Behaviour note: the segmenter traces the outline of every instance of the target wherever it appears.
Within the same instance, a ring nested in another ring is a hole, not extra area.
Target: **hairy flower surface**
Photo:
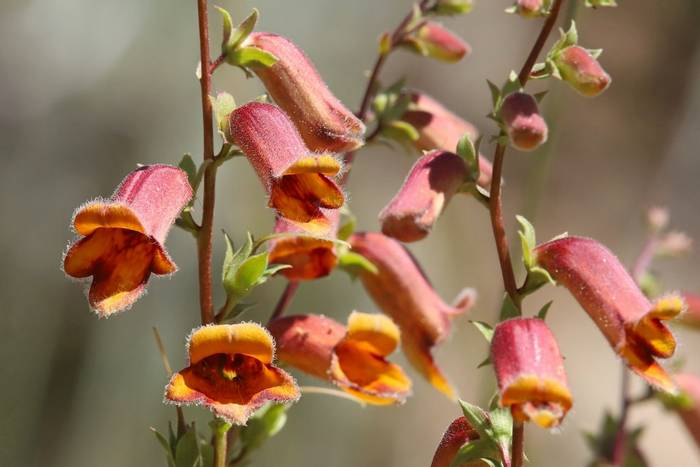
[[[504,123],[507,134],[512,145],[517,149],[524,151],[533,151],[547,140],[548,134],[548,127],[544,119],[540,114],[536,99],[529,94],[521,92],[514,92],[505,97],[500,111],[500,115]]]
[[[491,359],[494,365],[500,396],[500,405],[511,408],[514,419],[521,422],[531,421],[544,428],[554,427],[560,424],[572,404],[572,399],[568,386],[562,358],[555,338],[543,320],[536,318],[515,318],[500,323],[495,329],[491,344]]]
[[[554,61],[563,80],[573,87],[580,94],[587,97],[594,97],[600,94],[608,88],[611,82],[611,78],[605,71],[600,64],[591,54],[588,50],[576,45],[572,45],[564,49],[555,57]]]
[[[419,138],[415,144],[418,150],[427,151],[437,149],[454,152],[461,137],[467,134],[472,141],[476,141],[479,135],[478,130],[470,123],[461,118],[446,108],[440,103],[428,95],[418,91],[410,91],[412,104],[401,118],[414,126],[419,131]],[[477,183],[486,189],[490,188],[492,169],[492,164],[484,157],[479,155],[480,176]]]
[[[437,448],[431,463],[431,467],[451,467],[453,461],[460,448],[471,441],[477,440],[479,437],[478,433],[473,428],[465,417],[459,417],[450,424],[443,436]],[[461,463],[458,467],[484,467],[488,465],[480,460],[475,462]]]
[[[245,425],[249,417],[267,402],[295,402],[300,396],[300,392],[294,380],[289,374],[273,365],[274,343],[269,331],[255,323],[239,323],[230,325],[209,325],[195,329],[190,336],[188,343],[189,364],[186,368],[174,374],[166,388],[165,399],[177,405],[197,404],[205,406],[218,416],[236,425]]]
[[[70,276],[77,278],[93,277],[88,294],[89,304],[102,318],[129,307],[143,294],[151,273],[159,275],[170,274],[176,271],[177,267],[165,251],[164,244],[168,231],[182,209],[192,197],[192,191],[185,173],[178,168],[166,165],[141,166],[126,177],[109,200],[95,200],[84,205],[75,212],[72,223],[75,231],[82,237],[70,246],[64,258],[64,271]]]
[[[259,48],[276,56],[278,61],[270,67],[257,67],[253,69],[274,101],[288,114],[296,126],[306,144],[311,150],[319,152],[345,152],[359,148],[363,143],[365,125],[332,94],[312,63],[300,48],[289,40],[279,35],[263,32],[254,32],[246,39],[245,44]]]
[[[429,233],[449,201],[462,185],[467,177],[467,168],[463,159],[457,155],[446,151],[434,150],[425,154],[416,161],[399,191],[379,215],[383,233],[404,242],[412,242],[425,238]]]
[[[270,323],[269,328],[278,345],[278,353],[281,360],[309,374],[331,382],[359,399],[372,404],[381,405],[404,402],[411,392],[411,381],[399,366],[386,360],[387,356],[394,352],[399,342],[399,328],[387,317],[382,315],[354,312],[349,316],[347,327],[327,317],[316,315],[302,315],[283,317]]]
[[[556,281],[567,288],[597,325],[613,348],[626,362],[631,369],[656,387],[673,393],[675,387],[669,376],[655,359],[668,358],[673,355],[676,345],[675,338],[662,322],[673,318],[683,311],[684,305],[681,298],[674,296],[663,297],[652,304],[643,294],[633,279],[615,255],[595,240],[578,237],[567,237],[542,244],[534,250],[538,264],[549,272]]]
[[[424,49],[426,56],[446,62],[451,63],[460,61],[463,57],[471,52],[471,48],[464,40],[441,24],[433,21],[428,21],[416,31],[416,37]]]
[[[680,389],[690,400],[691,406],[683,409],[679,409],[678,413],[687,429],[695,441],[696,445],[700,447],[700,377],[689,373],[675,375],[675,381]]]
[[[457,298],[453,306],[447,305],[437,294],[409,252],[398,242],[380,233],[354,233],[349,239],[353,250],[367,258],[377,269],[376,273],[363,270],[358,274],[366,290],[380,309],[394,320],[401,330],[402,347],[409,361],[434,387],[449,397],[454,398],[456,393],[434,361],[431,348],[448,338],[452,318],[469,310],[475,300],[475,290],[466,288]]]
[[[292,267],[279,272],[292,281],[312,280],[329,275],[336,265],[338,260],[334,242],[320,238],[301,235],[296,236],[292,234],[303,234],[304,230],[282,218],[277,217],[274,229],[275,233],[283,233],[291,235],[272,240],[270,244],[269,262],[273,263],[290,265]],[[330,223],[329,235],[335,236],[340,218],[339,210],[322,210]]]
[[[275,209],[278,214],[305,231],[322,234],[330,230],[331,222],[322,208],[329,209],[339,209],[344,203],[344,195],[334,178],[341,171],[341,162],[332,154],[317,154],[309,151],[288,116],[276,106],[264,103],[252,102],[234,110],[229,116],[229,140],[239,145],[255,169],[269,195],[269,206]]]

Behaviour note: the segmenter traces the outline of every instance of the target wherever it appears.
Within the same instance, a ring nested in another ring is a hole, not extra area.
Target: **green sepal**
[[[469,173],[468,180],[474,183],[480,178],[479,156],[479,149],[481,142],[481,137],[478,138],[475,143],[472,142],[468,134],[465,133],[458,142],[456,149],[457,154],[465,161]]]
[[[477,369],[490,365],[493,363],[491,359],[491,357],[489,354],[483,361],[477,365]]]
[[[674,411],[694,409],[695,404],[691,396],[681,390],[678,393],[674,394],[663,391],[655,391],[654,394],[659,401],[663,404],[666,409]]]
[[[461,448],[457,456],[464,462],[468,460],[489,459],[497,465],[502,466],[499,452],[508,452],[511,441],[513,423],[509,408],[502,408],[498,407],[488,412],[463,400],[458,400],[465,416],[471,425],[479,435],[478,441],[471,442]],[[476,447],[468,448],[472,443]],[[454,462],[450,465],[461,465]]]
[[[503,321],[505,320],[522,316],[521,310],[517,307],[508,293],[505,293],[501,308],[499,317],[499,321]]]
[[[340,208],[342,219],[336,235],[338,239],[343,241],[347,241],[349,237],[353,234],[356,229],[357,223],[357,219],[355,215],[351,212],[346,203],[343,207]]]
[[[210,96],[210,101],[211,101],[218,130],[222,136],[226,135],[228,127],[228,116],[234,111],[236,107],[235,101],[232,95],[226,92],[221,92],[216,95],[216,97]]]
[[[226,55],[226,62],[232,65],[240,67],[244,69],[260,67],[266,68],[275,64],[279,60],[276,56],[259,48],[252,46],[237,48],[237,49]]]
[[[228,46],[230,40],[233,28],[233,23],[231,15],[227,10],[221,7],[215,5],[214,8],[222,15],[223,23],[223,29],[221,50],[223,54],[227,54]]]
[[[257,9],[253,8],[253,9],[249,16],[244,19],[233,31],[228,44],[228,52],[237,49],[240,45],[250,34],[254,29],[259,17],[259,13]]]
[[[487,323],[480,321],[472,320],[474,321],[470,321],[488,342],[490,343],[493,337],[494,331],[493,327]]]
[[[516,214],[516,218],[521,227],[521,228],[518,232],[520,238],[523,257],[523,261],[527,270],[531,269],[535,264],[534,257],[532,251],[536,246],[536,234],[533,225],[524,217]]]
[[[186,173],[188,178],[188,181],[194,192],[194,190],[196,185],[197,167],[192,157],[189,153],[185,153],[177,166]]]
[[[371,274],[378,274],[378,268],[369,260],[360,254],[352,251],[347,251],[338,257],[338,267],[340,268],[350,275],[353,279],[363,272],[367,272]]]
[[[524,296],[532,293],[547,284],[556,285],[556,283],[549,273],[548,271],[538,266],[534,266],[528,270],[524,285],[519,289],[519,293]]]
[[[204,467],[200,451],[200,447],[195,426],[193,423],[179,440],[175,449],[175,467]]]
[[[615,0],[585,0],[585,6],[589,8],[608,7],[616,7],[618,6]]]
[[[467,419],[469,423],[479,435],[480,439],[487,440],[491,437],[489,435],[490,423],[488,412],[477,406],[460,399],[459,402],[464,415]]]
[[[541,307],[536,316],[543,321],[546,320],[547,315],[553,302],[554,301],[550,301]]]
[[[492,106],[494,109],[498,107],[502,98],[501,89],[495,84],[491,81],[487,79],[487,83],[491,96],[492,102]]]
[[[380,37],[379,44],[379,55],[388,55],[391,51],[393,46],[391,34],[385,33]]]
[[[415,142],[421,137],[417,129],[409,123],[401,120],[392,120],[394,121],[382,122],[380,131],[381,135],[387,138],[403,144]]]
[[[155,428],[151,427],[149,428],[153,433],[165,452],[166,458],[167,463],[169,467],[175,467],[175,460],[173,451],[171,447],[171,443],[159,432]]]
[[[456,467],[480,461],[494,467],[498,467],[503,466],[501,462],[493,460],[492,457],[498,454],[492,442],[488,440],[477,439],[477,440],[467,442],[466,444],[462,446],[456,454],[450,465],[452,467]]]
[[[244,313],[256,307],[257,307],[257,303],[242,303],[233,301],[230,305],[228,298],[226,303],[221,314],[222,315],[217,316],[217,324],[224,324],[232,321],[238,318]]]
[[[235,276],[236,272],[244,261],[251,255],[253,247],[253,239],[251,234],[247,232],[246,240],[242,246],[237,250],[234,251],[234,246],[232,241],[226,232],[224,232],[224,236],[226,244],[226,250],[222,272],[222,284],[232,284],[235,280]]]
[[[441,16],[453,16],[466,14],[471,12],[474,5],[472,0],[440,0],[426,13]]]

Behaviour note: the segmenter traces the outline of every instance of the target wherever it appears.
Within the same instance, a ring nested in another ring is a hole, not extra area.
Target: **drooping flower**
[[[441,24],[433,21],[428,21],[415,32],[415,39],[422,47],[423,53],[427,56],[445,62],[452,63],[460,61],[463,57],[471,52],[470,46],[460,37]]]
[[[320,234],[326,233],[332,224],[322,209],[338,209],[344,204],[344,195],[334,178],[341,170],[341,162],[333,154],[317,154],[309,151],[292,123],[282,110],[271,104],[252,102],[233,110],[229,118],[229,140],[239,145],[255,169],[269,195],[269,206],[275,209],[279,215],[304,230]]]
[[[476,141],[479,135],[478,130],[470,123],[464,120],[446,108],[427,94],[417,91],[410,91],[412,103],[408,110],[403,115],[402,119],[414,126],[419,131],[419,138],[415,144],[418,150],[427,151],[437,149],[454,152],[461,137],[467,134],[472,141]],[[480,176],[477,183],[486,189],[490,188],[492,169],[492,165],[486,158],[480,155],[479,160]]]
[[[548,128],[546,123],[539,111],[536,99],[529,94],[521,92],[514,92],[505,97],[500,110],[500,115],[504,123],[507,135],[512,145],[517,149],[524,151],[533,151],[542,144],[546,142],[548,135]]]
[[[185,173],[178,168],[166,165],[151,165],[141,167],[127,175],[109,200],[97,199],[82,206],[75,212],[72,223],[75,231],[82,237],[71,245],[64,258],[63,266],[65,273],[72,277],[81,278],[93,277],[88,294],[89,305],[103,318],[129,307],[144,293],[147,282],[151,274],[164,275],[174,273],[177,268],[166,252],[164,244],[168,232],[181,210],[192,197],[192,191]]]
[[[211,325],[199,327],[193,331],[188,340],[189,365],[185,368],[174,374],[166,388],[165,399],[177,405],[188,405],[193,404],[205,406],[216,415],[236,425],[245,425],[249,417],[267,402],[295,402],[300,396],[300,392],[294,380],[289,374],[273,365],[274,343],[268,331],[256,323],[240,323],[228,325]]]
[[[452,318],[469,310],[475,300],[475,291],[467,288],[459,294],[453,306],[448,305],[438,296],[409,252],[398,242],[380,233],[367,232],[353,234],[349,239],[352,249],[368,259],[377,269],[376,273],[363,270],[358,274],[366,290],[380,309],[394,320],[401,330],[402,348],[409,361],[434,387],[449,397],[454,398],[456,393],[434,361],[431,351],[433,347],[446,339],[449,335]]]
[[[321,238],[301,235],[297,236],[292,236],[274,239],[270,244],[269,261],[273,263],[290,265],[292,267],[279,272],[292,281],[311,280],[326,276],[333,270],[337,263],[338,259],[334,242]],[[277,217],[274,232],[278,233],[295,234],[293,233],[304,234],[303,230],[283,218]],[[330,223],[328,235],[335,236],[340,217],[339,210],[322,210]]]
[[[594,97],[600,94],[608,88],[611,82],[611,78],[605,71],[600,64],[591,54],[588,50],[576,45],[572,45],[564,49],[554,58],[554,62],[563,80],[565,81],[580,94],[587,97]]]
[[[425,154],[416,161],[399,191],[381,212],[379,218],[384,234],[404,242],[412,242],[422,239],[428,235],[444,208],[466,179],[468,171],[464,160],[457,155],[446,151],[434,150]]]
[[[572,399],[568,386],[562,358],[555,338],[543,320],[536,318],[515,318],[500,323],[495,329],[491,344],[491,359],[494,365],[500,396],[500,406],[510,407],[515,421],[532,421],[545,429],[559,425],[572,405]]]
[[[679,409],[678,413],[682,420],[688,431],[695,441],[696,445],[700,447],[700,378],[689,373],[675,375],[675,381],[685,396],[687,396],[691,404],[690,407]]]
[[[672,357],[677,343],[663,322],[677,316],[684,308],[682,298],[671,295],[663,297],[652,304],[643,294],[633,279],[615,255],[595,240],[578,237],[566,237],[542,244],[534,250],[538,264],[550,273],[559,284],[565,286],[599,327],[616,353],[622,357],[633,371],[641,376],[650,384],[668,392],[674,392],[675,386],[666,372],[655,359]]]
[[[307,373],[330,382],[358,398],[371,404],[382,405],[404,402],[411,392],[411,381],[399,366],[385,359],[395,350],[399,342],[399,328],[387,317],[382,315],[354,312],[349,316],[347,327],[327,317],[316,315],[302,315],[282,317],[270,323],[269,328],[277,343],[279,359]]]
[[[364,124],[337,99],[328,88],[316,69],[305,53],[289,40],[279,35],[263,32],[254,32],[248,36],[244,45],[257,47],[276,56],[278,61],[270,67],[257,67],[253,69],[274,101],[287,113],[296,126],[306,144],[313,152],[346,152],[362,147],[365,128]]]
[[[443,436],[437,448],[430,467],[451,467],[453,460],[460,449],[466,444],[479,439],[479,435],[473,428],[465,417],[459,417],[450,424]],[[484,467],[489,464],[479,461],[470,462],[465,464],[459,464],[459,467]]]

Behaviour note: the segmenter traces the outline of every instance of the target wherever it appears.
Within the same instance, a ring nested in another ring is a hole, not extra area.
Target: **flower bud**
[[[611,82],[611,78],[605,71],[597,60],[585,49],[575,44],[564,49],[555,57],[554,61],[563,80],[569,84],[579,93],[584,96],[590,97],[594,97],[600,94],[607,89]]]
[[[301,49],[284,37],[274,34],[262,32],[254,32],[245,40],[245,45],[259,48],[276,56],[278,61],[270,67],[257,67],[252,69],[265,87],[272,98],[292,119],[307,146],[313,151],[322,152],[346,152],[362,147],[365,128],[364,124],[337,99],[328,88],[314,66]]]
[[[144,292],[150,274],[165,275],[175,272],[177,268],[165,250],[164,243],[169,230],[182,209],[192,197],[192,191],[185,172],[175,167],[159,164],[140,167],[126,177],[109,200],[95,200],[79,208],[74,215],[73,226],[76,232],[83,237],[71,245],[64,258],[64,271],[70,276],[77,278],[93,277],[88,296],[89,304],[102,318],[130,307]]]
[[[560,424],[573,403],[569,389],[561,355],[555,338],[543,320],[536,318],[516,318],[502,322],[496,327],[491,343],[491,359],[494,365],[499,389],[501,405],[510,407],[515,421],[531,421],[544,428],[554,427]]]
[[[513,147],[522,151],[532,151],[547,141],[548,131],[547,124],[540,114],[536,99],[532,96],[528,94],[520,92],[514,92],[505,97],[500,112],[500,116],[503,120],[508,137]]]
[[[419,240],[427,236],[448,202],[464,182],[467,176],[467,168],[463,159],[455,154],[446,151],[434,150],[419,158],[412,168],[399,191],[379,215],[383,233],[404,242],[411,242]]]
[[[692,248],[692,238],[685,233],[680,231],[673,231],[664,235],[660,240],[657,249],[657,254],[662,256],[679,257],[689,253]]]
[[[229,140],[239,145],[255,169],[269,196],[269,206],[275,209],[280,216],[304,230],[320,234],[326,233],[331,228],[331,222],[321,208],[330,209],[339,209],[344,203],[344,194],[334,179],[341,169],[341,163],[334,155],[312,153],[305,145],[294,126],[285,113],[275,106],[270,104],[252,102],[234,110],[229,117]]]
[[[516,0],[514,7],[514,12],[524,17],[535,17],[542,16],[547,14],[546,1],[544,0]]]
[[[433,347],[446,339],[449,335],[452,318],[467,311],[471,308],[475,300],[475,290],[466,288],[457,298],[453,306],[447,305],[437,294],[410,253],[398,242],[380,233],[354,233],[348,240],[354,251],[365,257],[377,268],[377,273],[362,270],[359,275],[365,289],[379,308],[394,320],[401,330],[403,350],[410,363],[437,389],[451,398],[455,398],[455,392],[435,362],[431,352]]]
[[[450,467],[453,460],[462,446],[472,441],[478,440],[479,436],[476,430],[472,428],[468,421],[465,417],[459,417],[450,424],[443,436],[437,448],[430,467]],[[485,467],[487,464],[481,461],[477,461],[466,464],[460,464],[460,467]]]
[[[700,446],[700,378],[692,374],[684,373],[675,376],[675,380],[680,389],[689,399],[693,406],[678,410],[678,413],[687,429],[689,433],[693,438],[697,446]]]
[[[681,298],[674,296],[663,297],[652,304],[643,294],[633,279],[615,255],[595,240],[578,237],[567,237],[542,244],[534,250],[537,264],[546,270],[561,285],[565,286],[599,327],[617,354],[623,358],[631,369],[652,385],[668,392],[675,392],[675,386],[664,369],[657,363],[656,358],[670,358],[675,351],[676,341],[662,321],[671,319],[682,312],[684,305]]]
[[[377,405],[383,405],[404,402],[411,390],[411,382],[399,366],[388,361],[384,358],[393,353],[399,342],[399,330],[389,318],[381,315],[354,312],[349,316],[347,328],[339,323],[327,317],[316,315],[302,315],[282,317],[275,320],[268,326],[277,343],[277,350],[279,359],[311,375],[331,382],[347,392],[364,401]]]
[[[656,206],[650,208],[647,212],[647,223],[650,229],[654,232],[659,232],[667,228],[669,223],[670,218],[670,214],[667,208],[663,207]]]
[[[440,24],[432,21],[428,21],[416,31],[415,38],[420,44],[424,50],[426,56],[439,60],[451,63],[460,61],[463,57],[471,52],[470,46],[458,36]]]
[[[418,150],[426,151],[437,149],[454,152],[461,137],[466,134],[475,142],[479,135],[478,130],[470,123],[464,120],[446,108],[427,94],[417,91],[410,91],[412,102],[411,107],[404,114],[402,119],[414,126],[419,131],[419,138],[415,144]],[[477,182],[480,186],[489,189],[491,180],[492,167],[490,162],[480,154],[479,159],[480,176]]]
[[[291,281],[312,280],[327,276],[337,264],[337,257],[334,243],[332,241],[314,237],[300,235],[298,236],[283,237],[275,239],[270,242],[269,261],[273,263],[290,265],[292,267],[279,272]],[[274,232],[292,234],[296,233],[303,234],[304,230],[282,218],[277,217]],[[330,229],[328,235],[335,237],[340,217],[339,210],[322,210],[330,223]]]

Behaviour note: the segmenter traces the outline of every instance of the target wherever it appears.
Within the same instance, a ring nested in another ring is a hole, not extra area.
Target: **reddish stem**
[[[210,75],[214,75],[213,74],[219,66],[223,64],[226,58],[225,54],[220,54],[214,61],[210,63],[209,70]]]
[[[215,184],[216,168],[214,164],[208,164],[204,172],[204,178],[203,211],[201,227],[197,237],[200,297],[200,311],[202,324],[208,324],[214,322],[214,317],[212,297],[212,236],[215,196]],[[202,113],[203,131],[203,161],[214,160],[213,144],[212,105],[209,97],[211,89],[211,71],[209,46],[207,0],[197,0],[201,67],[202,73],[200,80]]]
[[[299,281],[288,281],[287,285],[279,299],[277,304],[272,314],[269,319],[268,324],[272,322],[276,319],[282,316],[286,310],[297,290],[299,286]]]

